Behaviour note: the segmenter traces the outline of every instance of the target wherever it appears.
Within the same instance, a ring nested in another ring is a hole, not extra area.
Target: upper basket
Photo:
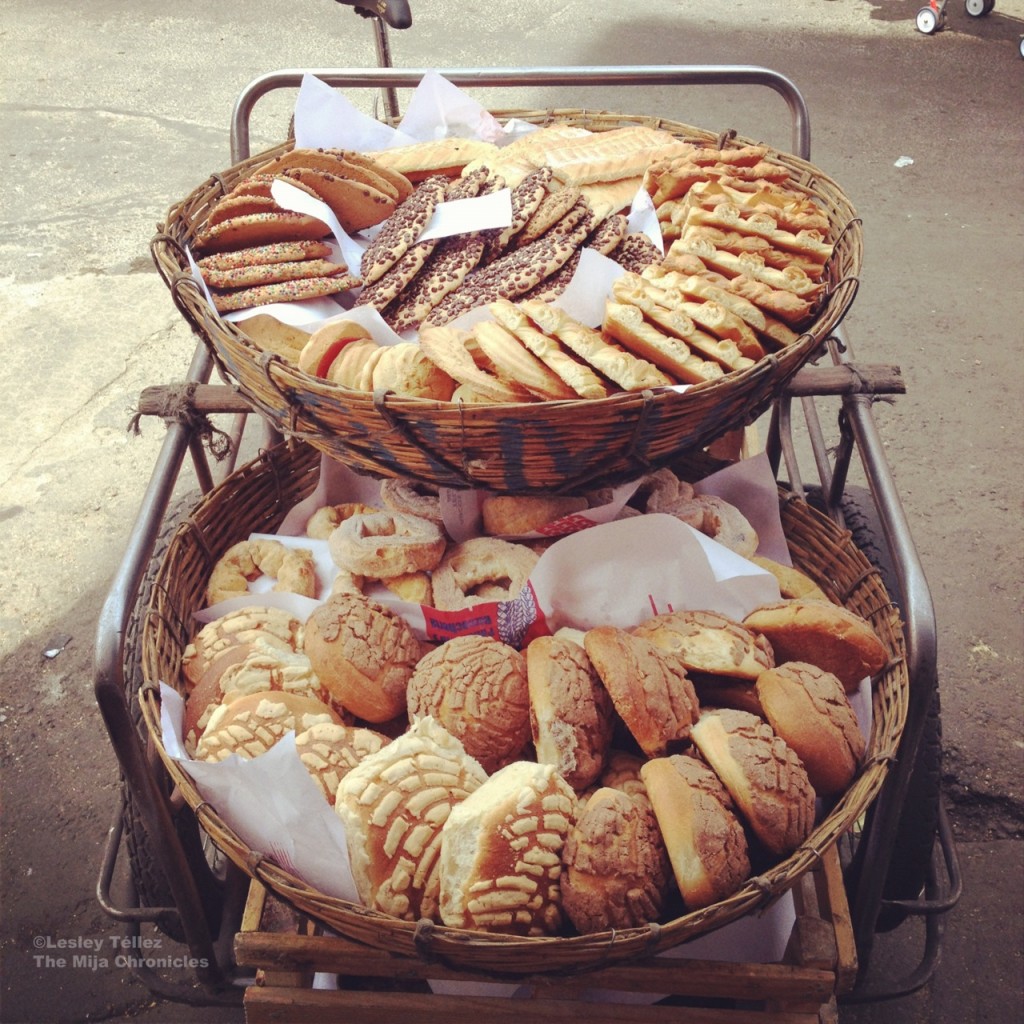
[[[153,258],[183,315],[207,345],[221,372],[283,434],[298,438],[358,470],[382,477],[405,477],[441,486],[521,493],[572,491],[622,482],[659,467],[686,452],[700,450],[724,434],[752,423],[768,409],[798,369],[817,355],[845,315],[856,293],[863,254],[860,220],[840,187],[817,167],[793,155],[771,150],[768,158],[790,170],[790,186],[806,193],[826,212],[832,227],[827,240],[835,247],[826,270],[826,293],[814,320],[795,344],[761,359],[751,367],[680,392],[670,389],[620,393],[605,399],[518,404],[466,405],[349,389],[306,374],[280,356],[261,350],[243,331],[214,312],[191,275],[186,253],[218,200],[253,169],[291,146],[287,142],[216,174],[168,211],[165,223],[151,245]],[[637,123],[657,128],[699,145],[729,148],[752,144],[749,139],[719,135],[667,119],[571,109],[495,111],[497,118],[514,117],[540,125],[560,121],[600,132]]]

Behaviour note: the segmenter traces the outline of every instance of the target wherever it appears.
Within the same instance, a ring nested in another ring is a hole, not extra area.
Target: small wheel
[[[965,0],[965,10],[968,15],[975,18],[981,17],[990,12],[994,0]]]
[[[935,12],[929,7],[924,7],[919,10],[916,16],[915,23],[918,30],[923,34],[930,35],[936,32],[939,26],[938,18]]]
[[[1019,42],[1019,52],[1022,59],[1024,59],[1024,36],[1022,36]]]

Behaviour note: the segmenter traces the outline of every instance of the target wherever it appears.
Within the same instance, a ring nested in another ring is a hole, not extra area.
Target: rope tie
[[[432,949],[433,930],[435,926],[433,921],[428,918],[420,918],[416,923],[413,935],[413,940],[418,956],[427,963],[438,963],[439,959]]]
[[[245,858],[246,868],[253,877],[257,877],[258,870],[264,860],[264,854],[254,850],[249,850]]]
[[[189,382],[182,385],[168,387],[164,391],[161,405],[156,414],[167,422],[175,422],[185,427],[188,432],[197,435],[210,452],[218,461],[222,461],[231,453],[232,447],[230,436],[225,432],[214,426],[206,415],[195,409],[194,397],[198,382]],[[137,412],[130,418],[128,430],[137,437],[141,432],[140,424],[143,413]]]

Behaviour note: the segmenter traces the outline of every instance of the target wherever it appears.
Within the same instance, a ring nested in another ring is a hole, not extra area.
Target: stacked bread
[[[328,224],[316,217],[280,206],[272,191],[276,180],[327,204],[346,231],[361,231],[387,217],[412,190],[407,179],[359,153],[343,150],[293,149],[253,169],[213,205],[194,243],[199,268],[218,312],[228,312],[276,302],[286,302],[337,294],[358,287],[363,282],[343,264],[335,261],[332,249],[324,240],[331,230]]]
[[[443,643],[425,643],[397,611],[352,588],[324,600],[304,624],[278,610],[256,607],[234,611],[204,626],[183,658],[190,748],[203,760],[258,756],[292,730],[302,762],[345,824],[357,890],[366,906],[397,917],[518,935],[561,935],[640,926],[718,902],[742,886],[748,877],[800,848],[813,830],[817,798],[842,795],[859,770],[866,748],[847,690],[885,666],[888,654],[868,622],[824,596],[810,597],[814,582],[798,571],[766,562],[797,596],[753,610],[742,623],[710,611],[678,611],[653,616],[631,629],[603,626],[534,637],[521,650],[486,635],[458,635]],[[454,544],[433,520],[420,517],[413,540],[397,561],[389,543],[411,512],[389,511],[392,532],[367,533],[365,521],[383,513],[343,509],[329,536],[335,548],[364,558],[350,573],[426,573],[461,596],[459,608],[515,596],[511,553],[537,554],[524,545],[487,536]],[[660,470],[637,489],[641,504],[680,509],[694,498],[684,482]],[[407,486],[399,494],[422,512],[436,511],[426,496]],[[537,498],[526,508],[500,506],[500,521],[537,514]],[[548,513],[574,508],[560,497],[549,499]]]

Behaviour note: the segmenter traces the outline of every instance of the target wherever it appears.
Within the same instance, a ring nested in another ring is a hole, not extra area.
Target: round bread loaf
[[[337,724],[332,722],[321,722],[297,734],[296,739],[296,749],[300,759],[331,805],[335,805],[338,786],[347,773],[371,753],[375,753],[390,740],[383,734],[367,728]]]
[[[729,794],[713,770],[696,758],[684,754],[649,760],[640,770],[667,850],[673,872],[686,908],[692,911],[712,904],[734,893],[749,875],[751,870],[746,837]]]
[[[345,827],[352,876],[361,901],[368,907],[411,922],[424,918],[437,920],[440,882],[441,831],[452,810],[487,780],[484,770],[438,722],[426,717],[413,724],[409,731],[367,756],[343,777],[336,792],[335,810]]]
[[[533,532],[546,525],[565,516],[582,511],[588,507],[588,500],[582,496],[506,495],[493,495],[485,498],[480,506],[484,532],[491,536],[516,536]]]
[[[196,759],[219,763],[234,753],[247,760],[263,754],[289,732],[299,732],[321,722],[342,723],[338,715],[327,704],[313,698],[283,691],[266,691],[249,694],[215,709],[196,746]]]
[[[650,757],[665,755],[673,746],[680,747],[689,739],[691,727],[699,714],[698,702],[684,665],[678,655],[660,649],[648,640],[616,627],[596,627],[585,634],[585,650],[612,699],[615,709],[643,751]]]
[[[614,728],[614,710],[610,697],[593,668],[584,649],[572,640],[547,636],[534,639],[527,649],[526,656],[530,709],[530,722],[537,761],[552,764],[575,791],[580,792],[590,786],[601,772]]]
[[[690,676],[702,710],[730,708],[746,711],[761,718],[765,717],[755,686],[755,681],[705,673],[691,672]]]
[[[576,796],[552,766],[519,760],[502,768],[451,810],[442,830],[440,866],[440,912],[443,923],[452,927],[528,936],[557,934],[562,922],[560,883],[562,872],[562,851],[576,816]]]
[[[847,694],[837,677],[813,665],[800,662],[789,662],[761,674],[756,684],[757,693],[768,722],[798,755],[817,794],[821,796],[835,795],[845,790],[854,778],[864,753],[866,744]]]
[[[525,657],[512,647],[492,637],[471,635],[454,637],[424,656],[408,679],[407,698],[410,721],[429,716],[434,718],[458,739],[469,753],[490,773],[519,757],[530,740],[530,709]]]
[[[302,647],[331,699],[369,723],[387,722],[406,709],[406,687],[424,648],[406,621],[389,609],[357,593],[334,594],[315,609],[305,624]]]
[[[760,842],[772,854],[781,858],[791,853],[807,838],[813,828],[815,811],[815,794],[802,764],[793,750],[772,729],[768,723],[747,712],[731,709],[703,713],[693,729],[692,738],[701,754],[724,784],[742,817]]]
[[[296,650],[301,641],[302,623],[294,615],[283,609],[271,606],[253,605],[231,611],[204,625],[185,649],[182,660],[183,673],[188,688],[196,686],[207,673],[219,675],[231,660],[242,660],[248,645],[258,638],[283,649]]]
[[[662,649],[677,654],[688,670],[753,680],[775,663],[771,647],[763,636],[716,612],[698,610],[663,613],[644,622],[634,629],[634,635],[644,637]]]
[[[249,693],[278,690],[315,698],[330,705],[330,699],[314,672],[307,656],[260,636],[250,643],[233,647],[233,656],[219,659],[216,664],[223,670],[216,673],[208,670],[199,684],[191,690],[185,704],[183,731],[187,749],[193,752],[199,736],[205,728],[214,709],[221,703],[228,703]],[[335,708],[340,716],[343,709]]]
[[[869,622],[843,606],[805,598],[799,598],[758,607],[744,619],[744,625],[766,637],[771,645],[778,664],[791,661],[811,663],[837,676],[848,693],[857,688],[861,680],[880,671],[888,663],[888,653]]]
[[[604,786],[591,795],[569,835],[563,855],[562,903],[565,914],[580,933],[585,934],[612,929],[637,927],[659,920],[670,890],[670,869],[664,842],[650,808],[620,790]]]

